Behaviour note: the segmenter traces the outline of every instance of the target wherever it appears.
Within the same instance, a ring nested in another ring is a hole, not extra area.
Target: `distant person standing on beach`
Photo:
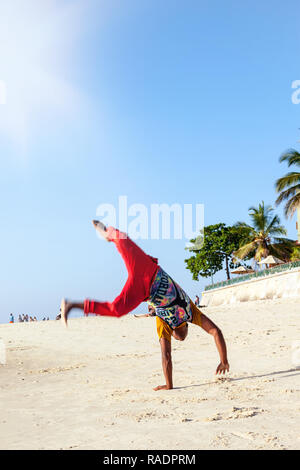
[[[195,300],[195,304],[198,308],[200,304],[200,300],[197,294]]]
[[[18,322],[23,322],[22,316],[20,314],[18,317]]]
[[[220,329],[207,317],[200,311],[185,292],[158,264],[158,260],[144,253],[127,235],[112,227],[106,228],[100,221],[93,221],[94,227],[108,242],[114,242],[125,263],[128,273],[128,279],[120,295],[112,302],[101,302],[87,299],[83,302],[70,302],[62,299],[60,312],[62,320],[66,323],[71,310],[76,308],[83,310],[86,315],[92,313],[96,315],[120,317],[129,313],[145,301],[155,310],[157,330],[161,347],[162,363],[166,384],[157,387],[153,390],[168,390],[173,388],[171,349],[171,337],[181,341],[185,339],[188,333],[188,323],[193,323],[201,327],[208,333],[213,336],[220,358],[220,362],[216,370],[216,375],[229,371],[229,367],[225,340]]]
[[[10,315],[10,319],[9,323],[14,323],[14,317],[12,313]]]

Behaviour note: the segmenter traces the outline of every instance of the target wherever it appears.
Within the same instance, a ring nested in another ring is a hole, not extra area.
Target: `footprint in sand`
[[[247,407],[249,408],[243,407],[240,408],[236,407],[232,407],[229,411],[225,412],[220,412],[211,417],[206,418],[205,421],[209,421],[207,422],[214,421],[222,420],[239,419],[253,417],[264,412],[265,410],[255,407]]]
[[[285,449],[285,446],[280,443],[278,436],[266,433],[265,433],[248,432],[247,435],[252,441],[256,441],[260,442],[262,439],[265,443],[261,445],[257,448],[265,449],[268,448],[271,448],[283,450]]]
[[[86,367],[86,364],[75,364],[77,365],[73,365],[66,367],[62,367],[46,368],[38,370],[29,370],[28,374],[44,374],[48,373],[53,374],[81,368]]]
[[[134,413],[130,411],[128,412],[121,412],[116,414],[116,417],[129,419],[127,418],[129,418],[139,422],[144,421],[142,422],[148,421],[160,419],[165,418],[169,418],[171,414],[163,413],[157,413],[157,412],[153,410],[149,410],[139,413]]]

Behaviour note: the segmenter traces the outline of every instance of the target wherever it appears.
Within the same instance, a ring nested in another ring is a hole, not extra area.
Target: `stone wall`
[[[262,278],[256,278],[239,283],[202,292],[201,305],[213,306],[233,304],[234,303],[243,302],[266,299],[295,298],[299,297],[299,314],[300,312],[300,268],[298,267],[291,270],[269,275]]]

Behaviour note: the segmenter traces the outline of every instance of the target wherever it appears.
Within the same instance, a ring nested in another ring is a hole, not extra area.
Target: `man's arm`
[[[166,385],[158,386],[154,389],[155,391],[162,390],[168,390],[173,388],[172,371],[171,345],[171,342],[164,338],[161,338],[160,341],[162,357],[162,365],[165,378],[166,382]]]
[[[229,364],[227,358],[227,353],[226,344],[223,335],[221,331],[209,318],[202,314],[201,317],[201,326],[205,331],[213,336],[220,356],[220,363],[217,368],[216,374],[224,373],[229,371]]]

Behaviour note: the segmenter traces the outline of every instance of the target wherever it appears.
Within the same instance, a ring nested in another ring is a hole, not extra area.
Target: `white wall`
[[[201,304],[211,306],[226,305],[240,302],[244,302],[265,299],[271,299],[299,297],[299,314],[300,312],[300,268],[298,267],[288,271],[286,271],[267,276],[263,278],[259,278],[224,287],[203,292],[201,300]]]

